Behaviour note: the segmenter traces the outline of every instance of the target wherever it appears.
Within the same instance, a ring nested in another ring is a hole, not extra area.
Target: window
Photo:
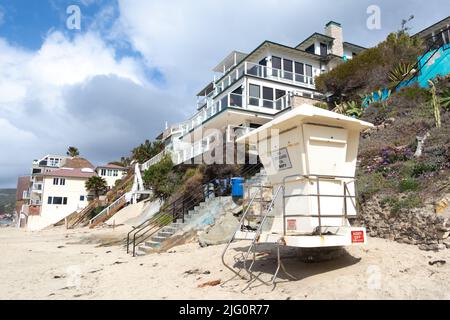
[[[113,172],[113,176],[116,177],[118,177],[118,170],[114,170]]]
[[[295,81],[304,83],[305,82],[304,71],[304,65],[303,63],[295,62]]]
[[[272,70],[272,76],[279,76],[279,71],[277,70],[281,70],[281,58],[273,56],[272,59],[272,68],[276,69],[274,70]]]
[[[307,79],[307,81],[309,84],[313,84],[312,73],[312,66],[306,64],[305,67]]]
[[[327,45],[323,43],[320,43],[320,55],[322,56],[326,56],[327,54]]]
[[[313,44],[304,50],[309,53],[315,54],[315,45]]]
[[[269,108],[273,108],[273,88],[265,87],[263,87],[263,107]]]
[[[85,201],[85,196],[81,195],[80,197],[80,201]]]
[[[283,70],[284,70],[283,74],[283,78],[286,79],[292,80],[293,78],[293,62],[292,60],[284,59],[283,62]]]
[[[228,95],[225,95],[221,100],[221,108],[223,109],[227,107],[228,107]]]
[[[65,179],[63,178],[54,178],[53,181],[53,185],[65,185]]]
[[[252,84],[250,84],[249,87],[249,104],[255,106],[259,106],[260,90],[260,86]]]
[[[67,205],[67,197],[48,197],[48,204],[59,205]]]
[[[277,110],[281,110],[283,106],[285,108],[284,103],[283,99],[279,99],[283,97],[286,95],[286,91],[285,90],[281,90],[277,89],[275,91],[275,97],[276,101],[275,102],[275,106]]]
[[[101,169],[101,174],[99,175],[103,176],[106,176],[106,169]]]
[[[262,71],[262,75],[263,77],[267,77],[267,71],[266,67],[267,65],[267,61],[265,57],[264,59],[262,59],[259,63],[262,67],[261,66]]]

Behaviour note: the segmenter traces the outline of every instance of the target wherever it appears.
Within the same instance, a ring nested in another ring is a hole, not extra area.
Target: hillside
[[[16,190],[14,189],[0,189],[0,213],[13,213],[15,204]]]
[[[434,78],[427,88],[419,87],[417,83],[395,90],[404,77],[399,70],[415,62],[414,53],[423,52],[423,45],[416,39],[412,39],[404,32],[390,34],[386,41],[354,58],[350,63],[341,64],[330,73],[320,76],[317,82],[323,93],[330,92],[334,93],[335,111],[359,118],[373,123],[376,127],[363,133],[361,137],[357,172],[358,200],[361,214],[358,222],[366,227],[371,236],[389,239],[404,243],[415,244],[424,250],[438,250],[450,247],[450,172],[450,76]],[[364,104],[362,98],[374,90],[381,90],[385,88],[390,89],[391,97],[381,102],[373,102],[368,106]]]

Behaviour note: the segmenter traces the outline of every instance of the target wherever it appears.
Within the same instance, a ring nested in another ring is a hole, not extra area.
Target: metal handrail
[[[308,196],[312,196],[317,197],[317,215],[289,215],[292,217],[318,217],[318,227],[319,235],[322,235],[322,218],[333,217],[340,217],[340,215],[324,215],[321,213],[320,202],[320,197],[335,197],[344,199],[344,213],[341,217],[346,218],[348,217],[347,206],[347,198],[351,199],[356,198],[356,194],[355,196],[350,195],[348,184],[356,182],[356,178],[353,176],[341,176],[325,175],[309,174],[307,175],[297,174],[284,177],[282,181],[283,193],[283,235],[286,236],[286,205],[285,200],[286,198]],[[303,179],[312,180],[312,176],[316,182],[317,194],[313,194],[301,195],[303,194],[286,195],[286,184],[287,180],[295,178],[299,178]],[[320,179],[334,180],[339,179],[348,179],[351,181],[344,182],[344,195],[320,195]],[[356,210],[356,205],[352,202],[355,208]],[[347,192],[349,193],[347,196]]]
[[[238,226],[232,236],[230,240],[229,240],[222,253],[221,259],[224,266],[241,278],[244,279],[239,273],[241,271],[237,272],[225,262],[225,255],[232,242],[233,242],[236,236],[236,233],[242,229],[243,224],[251,206],[255,200],[257,195],[259,192],[259,190],[256,190],[252,196],[250,201],[239,222]]]
[[[206,199],[211,193],[215,193],[220,186],[218,186],[212,190],[208,187],[218,179],[214,179],[194,189],[188,197],[183,195],[172,202],[164,206],[151,218],[145,221],[136,227],[127,234],[127,253],[129,253],[131,243],[133,246],[133,256],[135,256],[135,250],[136,246],[145,241],[154,234],[169,224],[170,224],[170,221],[176,220],[181,218],[184,219],[184,214],[195,206],[201,198]],[[244,176],[248,174],[253,170],[261,168],[261,164],[259,163],[248,167],[241,171],[240,175]],[[168,217],[167,212],[172,209],[172,219],[165,221]],[[181,212],[176,212],[180,205],[181,202]],[[148,235],[155,227],[158,229]],[[156,222],[161,223],[162,221],[163,225],[156,225]],[[147,237],[143,238],[146,234]]]
[[[422,57],[429,52],[434,51],[427,60],[423,63],[421,63],[421,59],[420,59],[416,62],[412,68],[412,69],[416,69],[416,75],[418,75],[422,69],[434,56],[440,49],[443,46],[438,46],[437,48],[433,48],[443,40],[438,36],[446,32],[450,31],[450,27],[447,27],[447,28],[439,32],[438,34],[434,35],[436,39],[433,43],[429,44],[426,44],[426,50],[422,53],[421,57]],[[410,75],[409,73],[408,73],[403,76],[401,81],[399,81],[393,89],[392,92],[395,92],[398,88]],[[407,80],[406,85],[408,85],[415,76],[414,76]]]
[[[273,210],[276,199],[277,199],[280,192],[283,188],[284,187],[280,186],[277,189],[275,194],[261,221],[250,246],[244,258],[244,268],[248,273],[250,277],[251,280],[253,275],[251,272],[251,268],[253,267],[255,260],[256,248],[256,243],[259,239],[260,236],[262,232],[263,227],[266,221],[269,214]],[[251,265],[250,265],[248,269],[247,270],[246,263],[248,258],[253,248],[253,250],[254,258]],[[260,281],[264,282],[263,280],[259,279]],[[258,278],[257,276],[254,277]]]
[[[95,222],[101,217],[106,214],[106,215],[110,213],[109,212],[119,204],[119,202],[125,199],[126,193],[121,196],[115,201],[107,207],[101,211],[101,212],[91,219],[89,221],[89,225],[91,225]]]

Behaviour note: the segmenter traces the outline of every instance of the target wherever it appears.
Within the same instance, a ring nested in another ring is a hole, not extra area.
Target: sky
[[[365,0],[169,0],[0,0],[0,188],[15,187],[18,176],[29,174],[32,161],[48,154],[65,154],[68,146],[77,146],[82,155],[96,165],[118,160],[146,139],[153,139],[164,129],[165,124],[183,121],[195,112],[196,93],[213,79],[212,68],[233,50],[250,52],[266,39],[291,46],[299,43],[314,32],[323,32],[324,26],[330,20],[340,22],[344,30],[344,40],[367,47],[375,46],[390,33],[399,29],[402,20],[414,14],[415,18],[408,24],[412,34],[446,17],[450,11],[450,2],[446,0],[417,1]],[[372,14],[366,10],[374,4],[380,9],[380,29],[368,28],[367,21]],[[67,9],[75,4],[80,10],[80,29],[68,28],[67,21],[73,22],[73,11]]]

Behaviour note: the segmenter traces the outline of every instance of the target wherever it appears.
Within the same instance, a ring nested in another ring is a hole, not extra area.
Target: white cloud
[[[97,33],[90,32],[77,36],[72,41],[59,32],[49,33],[39,51],[28,51],[14,46],[0,38],[0,140],[0,185],[13,185],[16,176],[28,172],[32,160],[48,153],[64,153],[68,145],[75,145],[79,147],[83,155],[95,162],[111,161],[129,153],[130,149],[146,138],[154,138],[163,127],[164,121],[176,118],[176,100],[167,96],[165,92],[147,81],[142,63],[139,59],[129,56],[117,58],[115,50],[104,42]]]

